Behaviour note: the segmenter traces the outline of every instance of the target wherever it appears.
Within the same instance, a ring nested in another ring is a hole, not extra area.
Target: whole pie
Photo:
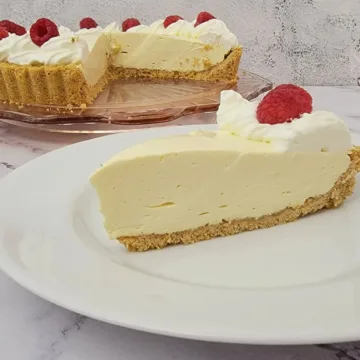
[[[242,49],[235,35],[231,33],[224,23],[207,12],[201,12],[194,21],[189,22],[176,15],[169,16],[165,19],[157,21],[149,26],[140,24],[138,20],[133,18],[125,20],[120,27],[115,22],[102,29],[92,18],[83,18],[80,23],[80,30],[75,32],[63,26],[58,26],[49,19],[39,19],[28,30],[6,19],[0,22],[0,101],[21,104],[88,105],[98,96],[112,79],[177,79],[236,83],[238,70]]]

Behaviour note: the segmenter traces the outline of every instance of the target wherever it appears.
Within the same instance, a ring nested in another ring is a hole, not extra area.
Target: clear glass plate
[[[212,123],[214,119],[213,111],[217,110],[219,103],[219,95],[222,90],[229,89],[229,85],[225,83],[215,83],[172,81],[130,81],[119,80],[111,83],[99,96],[94,103],[85,108],[81,107],[52,106],[44,105],[30,105],[20,106],[5,104],[0,104],[0,119],[4,122],[19,126],[52,132],[71,133],[108,133],[121,132],[156,126],[183,125]],[[242,70],[239,75],[239,83],[233,88],[250,100],[271,89],[273,85],[269,80],[248,71]],[[191,114],[198,114],[198,116],[185,116]]]

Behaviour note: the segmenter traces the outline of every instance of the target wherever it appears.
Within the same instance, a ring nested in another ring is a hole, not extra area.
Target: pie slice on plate
[[[360,170],[360,148],[352,146],[349,130],[344,122],[333,113],[325,111],[312,111],[312,97],[303,89],[293,85],[281,85],[266,95],[260,103],[246,101],[237,92],[230,90],[222,92],[220,107],[217,114],[218,132],[194,132],[189,134],[151,140],[127,149],[109,160],[91,176],[91,181],[97,192],[106,230],[111,239],[117,239],[132,251],[142,251],[162,248],[171,244],[188,244],[216,237],[229,235],[291,222],[298,218],[325,208],[337,208],[354,190],[356,173]]]

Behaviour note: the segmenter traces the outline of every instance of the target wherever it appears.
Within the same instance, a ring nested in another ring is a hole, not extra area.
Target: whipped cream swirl
[[[78,31],[75,33],[79,35],[96,34],[104,33],[106,34],[114,32],[118,32],[121,31],[119,26],[116,22],[112,22],[104,28],[103,29],[100,25],[95,28],[86,29],[86,28],[78,30]],[[60,26],[59,31],[61,35],[61,31],[60,28],[67,29],[68,31],[72,31],[71,30],[64,27]]]
[[[59,35],[62,36],[70,36],[74,35],[74,32],[72,30],[67,27],[61,25],[61,26],[58,27]]]
[[[48,65],[80,63],[86,61],[89,54],[89,49],[87,43],[71,32],[69,34],[64,28],[59,36],[52,38],[40,47],[34,44],[28,34],[23,35],[12,47],[8,55],[8,62],[20,65],[37,64],[44,64]]]
[[[199,25],[196,27],[194,27],[194,34],[193,32],[194,37],[205,43],[212,44],[217,44],[221,45],[230,50],[232,48],[238,46],[238,41],[236,36],[232,33],[228,29],[224,22],[217,19],[213,19]]]
[[[115,22],[112,22],[103,29],[104,33],[109,33],[123,31],[119,28],[121,27]]]
[[[323,151],[334,152],[347,152],[352,148],[351,137],[350,133],[345,123],[333,113],[326,111],[315,111],[310,114],[303,114],[301,118],[293,120],[291,123],[285,123],[273,125],[259,123],[256,117],[256,111],[258,102],[250,102],[245,99],[238,93],[232,90],[226,90],[221,93],[221,97],[220,106],[217,113],[217,120],[220,130],[227,131],[250,140],[259,141],[269,143],[279,152],[319,152]]]
[[[207,44],[212,44],[221,45],[228,51],[239,44],[235,35],[228,29],[223,21],[216,19],[212,19],[195,27],[195,21],[191,22],[188,22],[184,20],[179,20],[166,28],[163,26],[164,20],[159,20],[148,26],[144,25],[140,25],[129,29],[127,32],[133,32],[174,36],[200,41]]]
[[[30,38],[31,44],[28,43],[28,38],[27,34],[19,36],[15,34],[9,34],[9,36],[5,38],[0,41],[0,61],[8,61],[8,59],[10,52],[14,50],[15,48],[19,49],[20,48],[25,47],[28,49],[32,49],[31,43],[33,47],[33,48],[37,47],[36,45],[32,43],[31,39]]]

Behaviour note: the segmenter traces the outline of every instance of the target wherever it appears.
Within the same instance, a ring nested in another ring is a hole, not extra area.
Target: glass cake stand
[[[224,83],[214,83],[175,81],[130,81],[118,80],[111,83],[99,96],[94,103],[85,108],[47,105],[30,105],[20,106],[5,104],[0,104],[0,120],[4,122],[19,126],[52,132],[69,133],[111,133],[128,131],[156,126],[183,125],[213,123],[215,119],[213,111],[217,110],[219,103],[219,95],[222,90],[229,89],[229,85]],[[250,100],[271,89],[273,85],[268,79],[242,69],[239,74],[239,83],[233,88]]]

